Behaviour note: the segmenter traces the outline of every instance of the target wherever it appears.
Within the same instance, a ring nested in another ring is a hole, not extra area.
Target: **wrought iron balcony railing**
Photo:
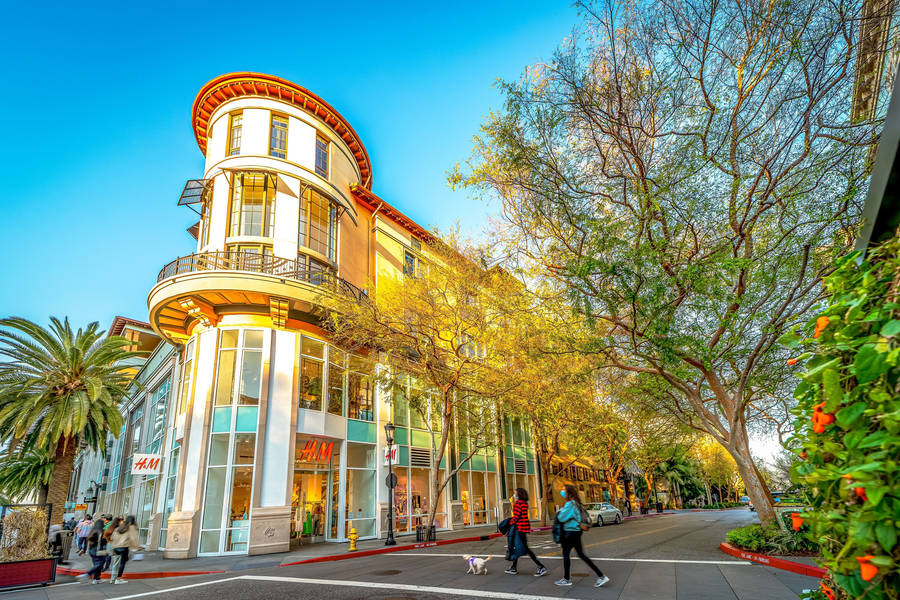
[[[350,292],[359,300],[366,296],[364,291],[327,270],[316,269],[310,270],[303,260],[293,260],[250,252],[234,251],[218,251],[193,254],[175,259],[162,268],[157,278],[158,282],[178,275],[209,271],[238,271],[264,274],[287,279],[291,279],[317,286]]]

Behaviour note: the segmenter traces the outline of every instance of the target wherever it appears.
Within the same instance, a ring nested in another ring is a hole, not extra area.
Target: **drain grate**
[[[374,571],[369,573],[371,575],[382,576],[397,575],[401,573],[401,570],[382,570],[378,571]],[[404,600],[400,598],[395,599],[383,599],[386,600]]]

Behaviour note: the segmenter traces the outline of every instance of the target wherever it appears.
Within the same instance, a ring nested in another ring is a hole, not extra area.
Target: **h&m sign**
[[[132,475],[155,475],[161,472],[162,456],[158,454],[134,454],[131,470]]]
[[[332,457],[334,443],[326,440],[310,439],[300,451],[297,457],[298,462],[321,463],[328,463]]]

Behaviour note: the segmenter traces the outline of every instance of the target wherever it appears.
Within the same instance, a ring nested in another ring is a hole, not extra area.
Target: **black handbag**
[[[510,524],[511,518],[506,518],[499,523],[497,527],[499,532],[504,535],[508,534],[510,528]]]

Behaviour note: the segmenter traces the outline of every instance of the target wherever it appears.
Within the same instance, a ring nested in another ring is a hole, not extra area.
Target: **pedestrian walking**
[[[103,570],[106,571],[110,569],[113,556],[110,545],[113,532],[121,525],[123,518],[119,516],[113,518],[112,515],[107,515],[108,519],[104,528],[103,536],[105,540],[108,551],[105,556],[105,560]]]
[[[110,538],[110,549],[112,556],[112,565],[110,571],[111,584],[124,584],[128,581],[122,578],[124,569],[129,557],[130,550],[137,550],[141,548],[139,538],[139,534],[134,515],[128,515],[121,523],[118,527],[112,530],[112,534]]]
[[[77,553],[79,556],[84,554],[86,551],[86,539],[88,535],[93,527],[92,517],[87,513],[76,526],[75,529]]]
[[[528,492],[522,488],[518,488],[513,496],[513,502],[512,517],[509,522],[510,528],[509,538],[511,542],[509,546],[510,550],[511,564],[504,572],[513,575],[517,574],[517,562],[519,557],[526,555],[536,564],[537,570],[534,576],[539,577],[545,575],[547,570],[529,547],[527,541],[527,534],[532,532],[528,514]]]
[[[577,490],[572,485],[565,485],[564,490],[560,493],[568,501],[557,514],[556,518],[561,526],[560,541],[563,555],[564,577],[554,583],[560,586],[572,586],[570,575],[571,563],[570,553],[574,549],[579,557],[596,573],[597,579],[594,586],[600,587],[606,584],[609,580],[591,560],[584,553],[582,543],[582,533],[591,527],[591,519],[583,507]]]
[[[103,518],[98,517],[93,523],[93,525],[86,538],[86,542],[87,552],[92,560],[93,567],[85,573],[78,576],[79,579],[91,579],[92,584],[99,584],[101,576],[107,556],[107,543],[104,537],[104,527],[106,523]]]

